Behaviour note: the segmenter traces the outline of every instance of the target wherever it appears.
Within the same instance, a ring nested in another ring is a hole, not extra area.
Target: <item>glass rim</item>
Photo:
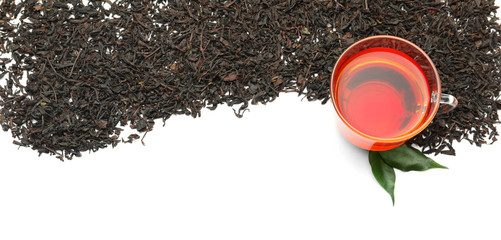
[[[376,142],[385,143],[392,143],[405,141],[417,135],[427,127],[435,117],[440,105],[439,99],[441,98],[441,83],[438,72],[431,58],[419,47],[413,43],[405,39],[399,37],[388,35],[375,35],[359,40],[351,45],[346,49],[343,52],[338,58],[333,68],[330,79],[330,96],[337,114],[343,123],[352,131],[363,137]],[[347,54],[351,50],[362,43],[379,39],[389,39],[399,41],[409,45],[416,50],[424,57],[431,67],[432,74],[435,78],[437,89],[436,89],[438,96],[435,100],[434,93],[430,93],[430,101],[436,100],[436,104],[430,109],[430,113],[425,120],[421,121],[418,125],[414,126],[413,130],[399,136],[392,138],[381,138],[372,136],[364,133],[352,126],[345,118],[341,112],[336,101],[334,92],[335,86],[334,85],[335,81],[334,80],[335,72],[340,62]]]

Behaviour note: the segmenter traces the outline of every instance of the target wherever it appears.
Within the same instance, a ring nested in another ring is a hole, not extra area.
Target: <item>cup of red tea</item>
[[[452,95],[441,94],[441,84],[437,70],[430,58],[424,51],[414,44],[407,40],[393,36],[381,35],[366,38],[354,43],[342,53],[333,69],[331,77],[330,93],[338,118],[338,126],[342,134],[353,144],[362,148],[375,151],[383,151],[398,147],[419,133],[427,127],[438,112],[443,113],[452,110],[457,104],[457,100]]]

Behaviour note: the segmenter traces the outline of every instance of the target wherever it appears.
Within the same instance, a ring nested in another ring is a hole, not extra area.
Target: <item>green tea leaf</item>
[[[426,156],[419,150],[405,144],[391,150],[383,151],[379,152],[380,155],[387,164],[393,167],[403,171],[423,171],[434,168],[443,168],[447,169],[447,167],[441,165],[434,161],[430,158]]]
[[[372,170],[373,174],[375,178],[379,183],[390,195],[392,199],[393,205],[395,204],[394,191],[396,177],[394,169],[384,161],[378,152],[370,151],[369,154],[369,160]]]

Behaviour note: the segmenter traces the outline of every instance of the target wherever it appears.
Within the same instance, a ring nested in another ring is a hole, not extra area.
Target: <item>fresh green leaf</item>
[[[403,171],[424,171],[433,168],[443,168],[447,169],[447,167],[441,165],[434,161],[430,158],[426,156],[419,150],[405,144],[391,150],[383,151],[379,152],[380,155],[387,164],[393,167]]]
[[[380,152],[370,151],[369,154],[369,160],[372,170],[373,174],[375,178],[379,183],[390,195],[392,199],[393,205],[395,204],[394,191],[396,177],[394,169],[383,160],[379,153]]]

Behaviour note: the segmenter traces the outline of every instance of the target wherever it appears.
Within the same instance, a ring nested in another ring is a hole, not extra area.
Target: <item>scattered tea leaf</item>
[[[303,27],[302,29],[301,27],[301,33],[308,35],[310,35],[311,34],[308,29],[307,27]]]
[[[238,74],[233,74],[223,77],[223,81],[234,81],[238,79]]]

